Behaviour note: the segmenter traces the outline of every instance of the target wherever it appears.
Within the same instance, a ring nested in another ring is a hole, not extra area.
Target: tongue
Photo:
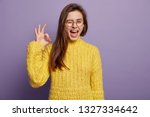
[[[70,33],[72,38],[76,38],[78,33],[76,32],[72,32]]]

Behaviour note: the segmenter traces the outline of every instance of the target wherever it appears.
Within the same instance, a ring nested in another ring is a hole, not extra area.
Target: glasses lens
[[[69,21],[66,21],[66,25],[70,27],[74,25],[75,24],[79,27],[83,25],[83,21],[80,20],[75,22],[71,20],[67,20]]]

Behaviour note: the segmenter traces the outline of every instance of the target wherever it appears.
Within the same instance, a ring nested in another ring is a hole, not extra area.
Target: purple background
[[[0,99],[48,99],[48,92],[50,84],[49,80],[46,85],[38,89],[34,89],[30,86],[28,82],[28,78],[26,68],[26,49],[28,42],[35,38],[34,33],[34,29],[39,23],[42,24],[47,23],[46,31],[51,35],[53,42],[56,34],[58,20],[60,13],[64,6],[71,2],[80,3],[86,10],[88,14],[89,28],[87,35],[84,37],[86,41],[91,43],[95,45],[100,49],[103,67],[103,73],[104,87],[105,95],[106,99],[150,99],[150,51],[150,0],[95,0],[93,1],[85,0],[20,0],[0,0]]]

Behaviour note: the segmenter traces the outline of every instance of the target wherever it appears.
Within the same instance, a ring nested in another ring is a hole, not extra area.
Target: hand
[[[36,28],[34,29],[36,37],[36,41],[40,43],[41,45],[46,46],[51,43],[51,39],[47,33],[44,33],[44,30],[46,26],[46,24],[43,24],[45,25],[41,28],[43,29],[40,29],[40,23],[38,26],[38,31]]]

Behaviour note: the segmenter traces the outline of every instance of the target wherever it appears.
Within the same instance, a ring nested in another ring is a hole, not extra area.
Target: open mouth
[[[79,30],[78,32],[78,30],[74,31],[76,30],[70,30],[70,36],[73,38],[77,38]]]

